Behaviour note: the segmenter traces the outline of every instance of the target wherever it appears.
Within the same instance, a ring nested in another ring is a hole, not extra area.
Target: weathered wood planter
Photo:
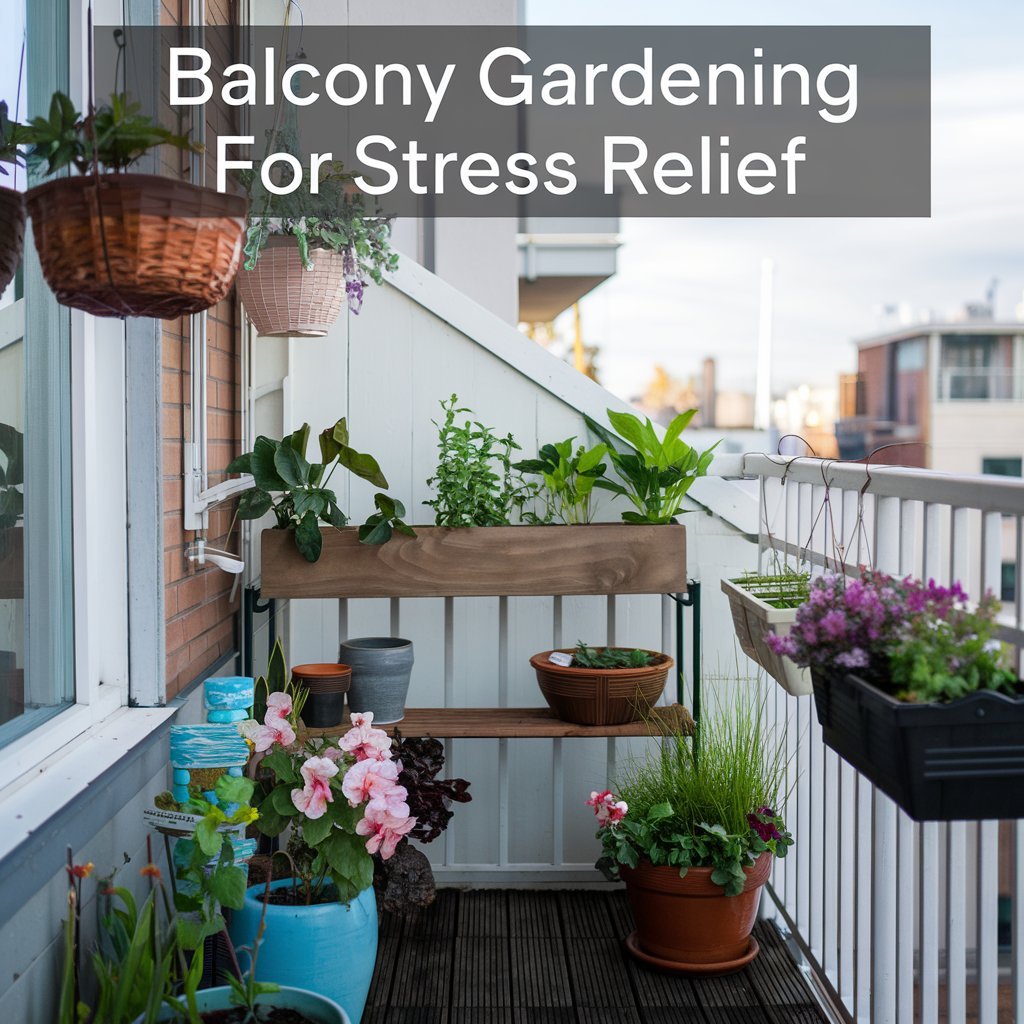
[[[814,690],[808,669],[799,667],[787,657],[775,653],[767,645],[764,638],[766,633],[773,632],[781,636],[786,635],[796,620],[797,608],[775,608],[745,588],[739,581],[723,579],[720,587],[728,597],[735,630],[741,648],[745,654],[764,669],[788,693],[795,696],[810,695]]]
[[[323,549],[319,562],[309,563],[297,552],[290,532],[271,529],[262,533],[261,595],[274,598],[600,595],[677,593],[686,591],[685,527],[677,525],[639,526],[624,524],[593,524],[585,526],[526,526],[454,528],[416,526],[416,538],[395,536],[385,545],[361,545],[356,528],[323,529]]]
[[[977,692],[947,704],[916,704],[899,701],[854,674],[833,678],[813,673],[815,704],[825,743],[917,820],[1017,819],[1024,815],[1024,695],[1015,698],[988,691]]]

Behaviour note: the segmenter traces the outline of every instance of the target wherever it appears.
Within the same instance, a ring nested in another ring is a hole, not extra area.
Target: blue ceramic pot
[[[282,987],[280,992],[261,995],[258,1006],[274,1006],[288,1008],[302,1013],[316,1024],[352,1024],[350,1018],[338,1004],[316,993],[299,989]],[[196,995],[198,1010],[202,1013],[228,1009],[232,1007],[230,1000],[231,990],[227,985],[199,991]],[[166,1008],[157,1019],[161,1021],[172,1021],[177,1020],[172,1010]],[[136,1019],[136,1024],[143,1022],[144,1014]]]
[[[298,906],[271,904],[267,906],[266,926],[258,957],[257,978],[318,993],[339,1004],[355,1024],[360,1021],[374,971],[378,938],[378,922],[374,891],[371,886],[348,904],[332,903]],[[248,888],[243,908],[232,912],[229,932],[234,945],[252,947],[263,909],[262,896],[266,885],[260,884]],[[290,878],[271,883],[273,890],[291,886]],[[244,951],[239,951],[242,970],[248,969],[248,959]]]

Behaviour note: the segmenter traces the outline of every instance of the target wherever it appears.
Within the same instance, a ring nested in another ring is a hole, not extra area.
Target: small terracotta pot
[[[711,881],[712,868],[690,868],[682,879],[676,867],[653,865],[644,859],[636,869],[620,868],[637,929],[626,944],[639,959],[693,973],[724,973],[742,968],[757,953],[751,935],[756,918],[761,890],[771,871],[771,854],[763,853],[752,868],[746,869],[747,881],[743,891],[738,896],[727,896],[721,887]]]
[[[351,684],[351,668],[345,665],[324,663],[300,665],[292,669],[293,682],[308,689],[309,696],[302,712],[303,723],[310,728],[332,728],[343,724],[345,695]]]
[[[581,725],[604,726],[624,724],[642,719],[650,713],[664,689],[667,676],[674,663],[672,657],[653,651],[654,659],[646,668],[595,669],[559,666],[548,660],[552,651],[545,651],[531,657],[530,662],[536,673],[539,686],[548,704],[561,720]],[[570,648],[563,653],[574,653]]]

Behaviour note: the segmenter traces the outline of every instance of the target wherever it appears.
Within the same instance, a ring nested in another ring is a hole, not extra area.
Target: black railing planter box
[[[947,704],[917,704],[899,701],[857,676],[829,677],[813,672],[815,704],[825,743],[918,821],[941,821],[1024,818],[1024,693],[1017,698],[982,690]]]
[[[415,527],[416,537],[397,535],[383,545],[361,544],[356,528],[322,528],[323,546],[319,561],[309,563],[297,552],[291,532],[265,529],[261,537],[261,592],[264,597],[281,598],[491,596],[682,593],[686,590],[685,526],[602,523],[580,526]]]

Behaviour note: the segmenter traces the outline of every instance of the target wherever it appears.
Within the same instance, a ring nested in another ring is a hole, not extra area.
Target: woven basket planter
[[[5,290],[13,279],[22,258],[25,220],[24,198],[21,193],[8,188],[0,187],[0,295]]]
[[[796,621],[797,608],[776,608],[745,589],[741,582],[722,579],[721,584],[723,592],[728,596],[736,635],[744,653],[767,672],[789,694],[795,696],[810,695],[814,690],[809,670],[798,666],[789,658],[772,651],[765,642],[765,634],[772,632],[784,637]]]
[[[97,316],[115,317],[138,316],[168,319],[199,312],[217,303],[229,293],[240,263],[248,201],[173,179],[150,175],[108,174],[57,179],[30,190],[26,198],[44,277],[60,303]]]
[[[304,269],[296,239],[290,235],[271,235],[253,270],[241,269],[238,280],[238,290],[246,313],[261,337],[323,337],[338,318],[345,298],[344,258],[343,254],[324,248],[310,248],[313,270]]]
[[[540,689],[550,707],[561,720],[581,725],[596,726],[622,725],[649,717],[652,709],[663,692],[667,676],[674,663],[672,657],[656,652],[650,652],[654,657],[652,663],[642,668],[595,669],[578,667],[562,667],[549,661],[550,650],[531,656],[530,663],[536,673]],[[573,654],[572,649],[566,649],[563,653]]]

